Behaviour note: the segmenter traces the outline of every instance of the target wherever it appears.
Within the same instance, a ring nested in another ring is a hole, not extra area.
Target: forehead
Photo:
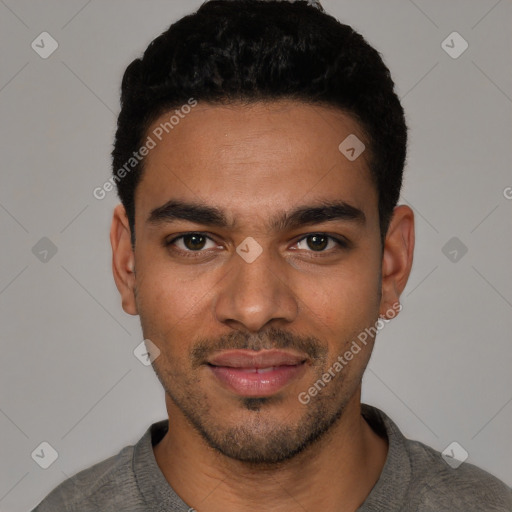
[[[351,116],[336,109],[284,100],[246,105],[223,105],[199,104],[186,114],[176,116],[169,122],[175,111],[164,114],[152,124],[147,133],[155,143],[146,158],[144,173],[136,191],[136,211],[146,214],[153,209],[174,199],[216,206],[222,205],[233,221],[239,216],[262,217],[276,210],[286,210],[289,206],[317,201],[329,201],[342,200],[364,211],[368,218],[377,215],[377,193],[368,166],[369,152],[366,148],[355,160],[351,146],[358,152],[363,148],[357,140],[369,147],[360,126]]]

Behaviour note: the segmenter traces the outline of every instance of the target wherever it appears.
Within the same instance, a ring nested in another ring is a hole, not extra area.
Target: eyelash
[[[323,236],[333,241],[338,245],[338,249],[349,249],[349,242],[341,238],[340,238],[320,232],[313,232],[305,235],[294,244],[297,244],[312,236]],[[164,241],[164,247],[170,247],[177,241],[191,235],[199,235],[204,237],[211,241],[215,242],[207,233],[201,232],[187,232],[168,241]],[[203,253],[207,252],[207,250],[199,250],[195,251],[178,249],[172,249],[187,257],[195,258],[198,257]],[[315,255],[314,257],[324,254],[329,254],[332,250],[328,251],[306,251]]]

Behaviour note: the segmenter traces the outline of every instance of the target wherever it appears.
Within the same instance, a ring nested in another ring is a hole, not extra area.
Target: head
[[[130,63],[123,78],[121,108],[113,153],[114,176],[122,204],[115,210],[111,233],[114,256],[114,274],[126,312],[140,315],[143,333],[161,352],[152,364],[164,388],[169,413],[194,429],[200,439],[228,457],[255,463],[286,461],[318,440],[341,418],[348,404],[358,397],[362,377],[375,340],[374,330],[341,371],[332,370],[360,334],[376,323],[379,315],[394,311],[410,272],[414,241],[412,212],[406,207],[397,207],[405,161],[407,133],[404,117],[389,71],[378,54],[357,32],[304,1],[213,0],[173,25],[149,45],[142,58]],[[227,350],[248,350],[291,360],[286,371],[270,373],[275,387],[233,389],[232,376],[221,367]],[[306,403],[298,398],[328,372],[333,378]]]

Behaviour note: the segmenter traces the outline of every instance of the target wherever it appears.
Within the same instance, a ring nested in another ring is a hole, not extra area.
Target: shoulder
[[[512,489],[500,480],[477,466],[465,462],[454,468],[448,465],[441,453],[418,441],[406,440],[406,445],[411,463],[412,478],[414,493],[425,510],[445,511],[461,511],[482,510],[500,512],[512,512]]]
[[[363,416],[377,434],[387,437],[389,444],[388,456],[380,478],[361,510],[367,512],[390,510],[396,511],[435,512],[512,512],[512,489],[500,480],[484,470],[466,462],[459,465],[454,463],[454,459],[444,459],[440,452],[425,444],[405,437],[395,423],[382,411],[374,407],[362,404]]]
[[[115,508],[104,508],[113,507],[118,503],[121,495],[124,504],[133,501],[133,505],[137,505],[137,495],[130,496],[130,491],[136,487],[135,477],[132,466],[134,446],[126,446],[118,454],[100,462],[78,473],[72,477],[64,481],[49,493],[46,497],[32,512],[53,512],[115,510]]]

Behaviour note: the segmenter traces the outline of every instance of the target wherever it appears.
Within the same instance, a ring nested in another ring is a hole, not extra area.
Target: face
[[[352,133],[362,141],[366,140],[356,121],[339,111],[291,101],[228,106],[198,105],[159,141],[146,157],[145,172],[136,191],[135,251],[131,252],[128,226],[120,208],[113,224],[116,279],[126,312],[140,315],[144,337],[156,345],[161,352],[152,364],[165,390],[170,419],[177,418],[197,432],[207,444],[227,456],[243,461],[271,463],[289,459],[320,438],[341,416],[348,403],[355,398],[374,343],[371,336],[339,371],[332,370],[365,329],[375,325],[379,315],[397,298],[382,278],[383,256],[380,239],[377,192],[369,172],[366,151],[352,162],[338,149],[341,142]],[[149,135],[170,117],[167,113],[148,130]],[[328,383],[318,386],[326,372],[332,376]],[[317,393],[307,393],[317,382]]]

